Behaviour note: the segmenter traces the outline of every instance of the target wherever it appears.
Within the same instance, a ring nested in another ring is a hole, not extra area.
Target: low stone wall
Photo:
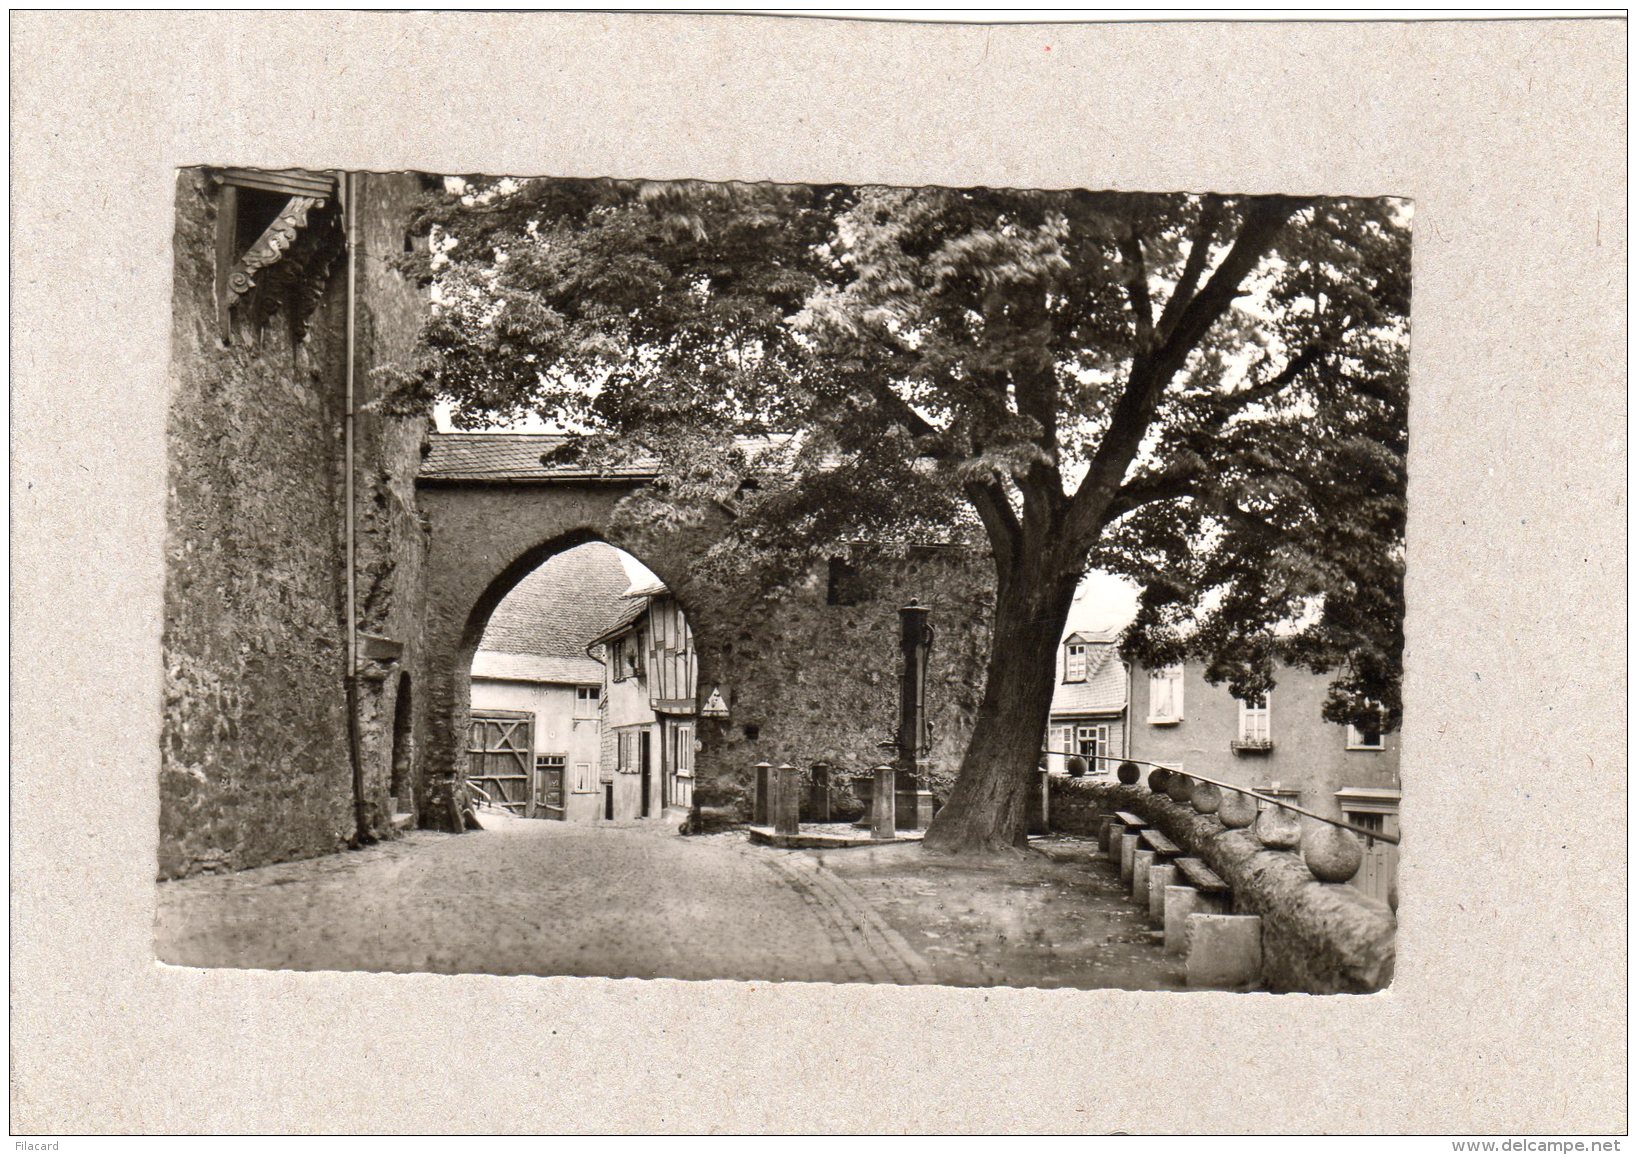
[[[1315,880],[1298,854],[1265,849],[1249,830],[1229,830],[1214,816],[1202,815],[1142,786],[1126,786],[1106,781],[1056,777],[1051,778],[1051,827],[1057,832],[1096,835],[1100,818],[1122,810],[1138,815],[1183,848],[1206,863],[1233,888],[1235,912],[1262,916],[1263,979],[1274,992],[1367,993],[1383,990],[1391,982],[1395,957],[1396,919],[1389,907],[1346,884],[1327,884]]]

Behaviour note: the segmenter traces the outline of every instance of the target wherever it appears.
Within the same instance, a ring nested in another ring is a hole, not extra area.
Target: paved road
[[[816,872],[802,854],[751,848],[735,835],[685,839],[655,829],[499,819],[492,830],[456,836],[420,832],[364,851],[160,885],[157,944],[160,960],[181,965],[282,969],[879,982],[934,982],[926,963],[845,884]]]
[[[423,832],[358,852],[164,884],[159,889],[157,947],[162,961],[184,965],[293,969],[981,985],[1173,988],[1184,986],[1179,960],[1164,956],[1111,866],[1084,839],[1054,839],[1043,854],[974,861],[928,858],[913,844],[826,852],[782,851],[748,844],[741,832],[682,838],[656,824],[597,826],[506,818],[490,819],[493,829],[457,836]]]

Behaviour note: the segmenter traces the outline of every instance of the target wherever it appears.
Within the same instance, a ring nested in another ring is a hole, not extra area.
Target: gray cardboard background
[[[12,15],[12,1126],[14,1131],[781,1130],[1364,1131],[1607,1132],[1625,1129],[1625,34],[1623,22],[928,26],[721,16],[23,13]],[[191,971],[152,961],[172,176],[175,166],[206,162],[276,166],[1410,195],[1416,201],[1404,864],[1397,982],[1389,993],[1361,998]],[[517,1104],[510,1118],[472,1107],[480,1096]],[[863,1086],[898,1086],[872,1104]]]

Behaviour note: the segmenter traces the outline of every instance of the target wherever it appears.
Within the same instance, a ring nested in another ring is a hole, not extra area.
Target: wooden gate
[[[487,794],[493,803],[521,816],[530,815],[531,772],[533,767],[533,714],[525,712],[490,710],[472,713],[468,745],[468,779]]]

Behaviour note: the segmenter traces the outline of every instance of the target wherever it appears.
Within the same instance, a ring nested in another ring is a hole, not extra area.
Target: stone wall
[[[1235,913],[1258,914],[1262,919],[1263,978],[1271,991],[1318,993],[1368,993],[1383,989],[1391,982],[1395,957],[1396,919],[1389,907],[1347,884],[1325,884],[1314,879],[1298,854],[1265,849],[1249,831],[1228,829],[1213,816],[1202,815],[1145,787],[1052,777],[1051,782],[1051,829],[1075,834],[1096,834],[1100,817],[1121,810],[1137,814],[1208,865],[1233,888]]]
[[[895,734],[900,651],[897,608],[914,598],[931,607],[936,636],[929,673],[934,756],[940,767],[933,787],[941,793],[953,778],[981,696],[993,600],[993,569],[986,554],[930,546],[899,553],[855,549],[857,570],[847,596],[831,604],[829,575],[822,570],[769,588],[751,579],[726,584],[703,575],[699,560],[719,536],[722,524],[632,527],[616,511],[634,484],[502,484],[456,483],[424,479],[418,497],[432,528],[427,641],[434,681],[429,698],[438,719],[429,727],[422,769],[428,782],[448,782],[464,756],[459,740],[469,697],[469,663],[489,615],[514,585],[551,555],[589,540],[605,540],[643,561],[676,595],[694,633],[701,699],[719,687],[731,713],[727,720],[699,719],[695,801],[702,806],[736,808],[747,814],[753,764],[759,761],[807,766],[824,760],[846,771],[867,769],[886,755],[876,744]]]
[[[161,766],[159,877],[245,867],[334,851],[357,833],[344,699],[345,652],[342,487],[347,273],[335,204],[319,211],[332,248],[310,264],[312,310],[303,329],[284,311],[223,341],[214,296],[219,190],[205,170],[180,172],[177,183],[164,641],[165,687]],[[362,629],[408,642],[403,663],[368,663],[359,691],[369,822],[385,834],[396,701],[404,671],[416,677],[425,531],[415,510],[413,484],[425,422],[377,418],[365,410],[357,431],[358,594]],[[421,291],[393,268],[390,257],[403,251],[411,204],[422,188],[418,177],[400,174],[360,177],[356,387],[362,407],[372,399],[371,367],[404,356],[424,308]]]

